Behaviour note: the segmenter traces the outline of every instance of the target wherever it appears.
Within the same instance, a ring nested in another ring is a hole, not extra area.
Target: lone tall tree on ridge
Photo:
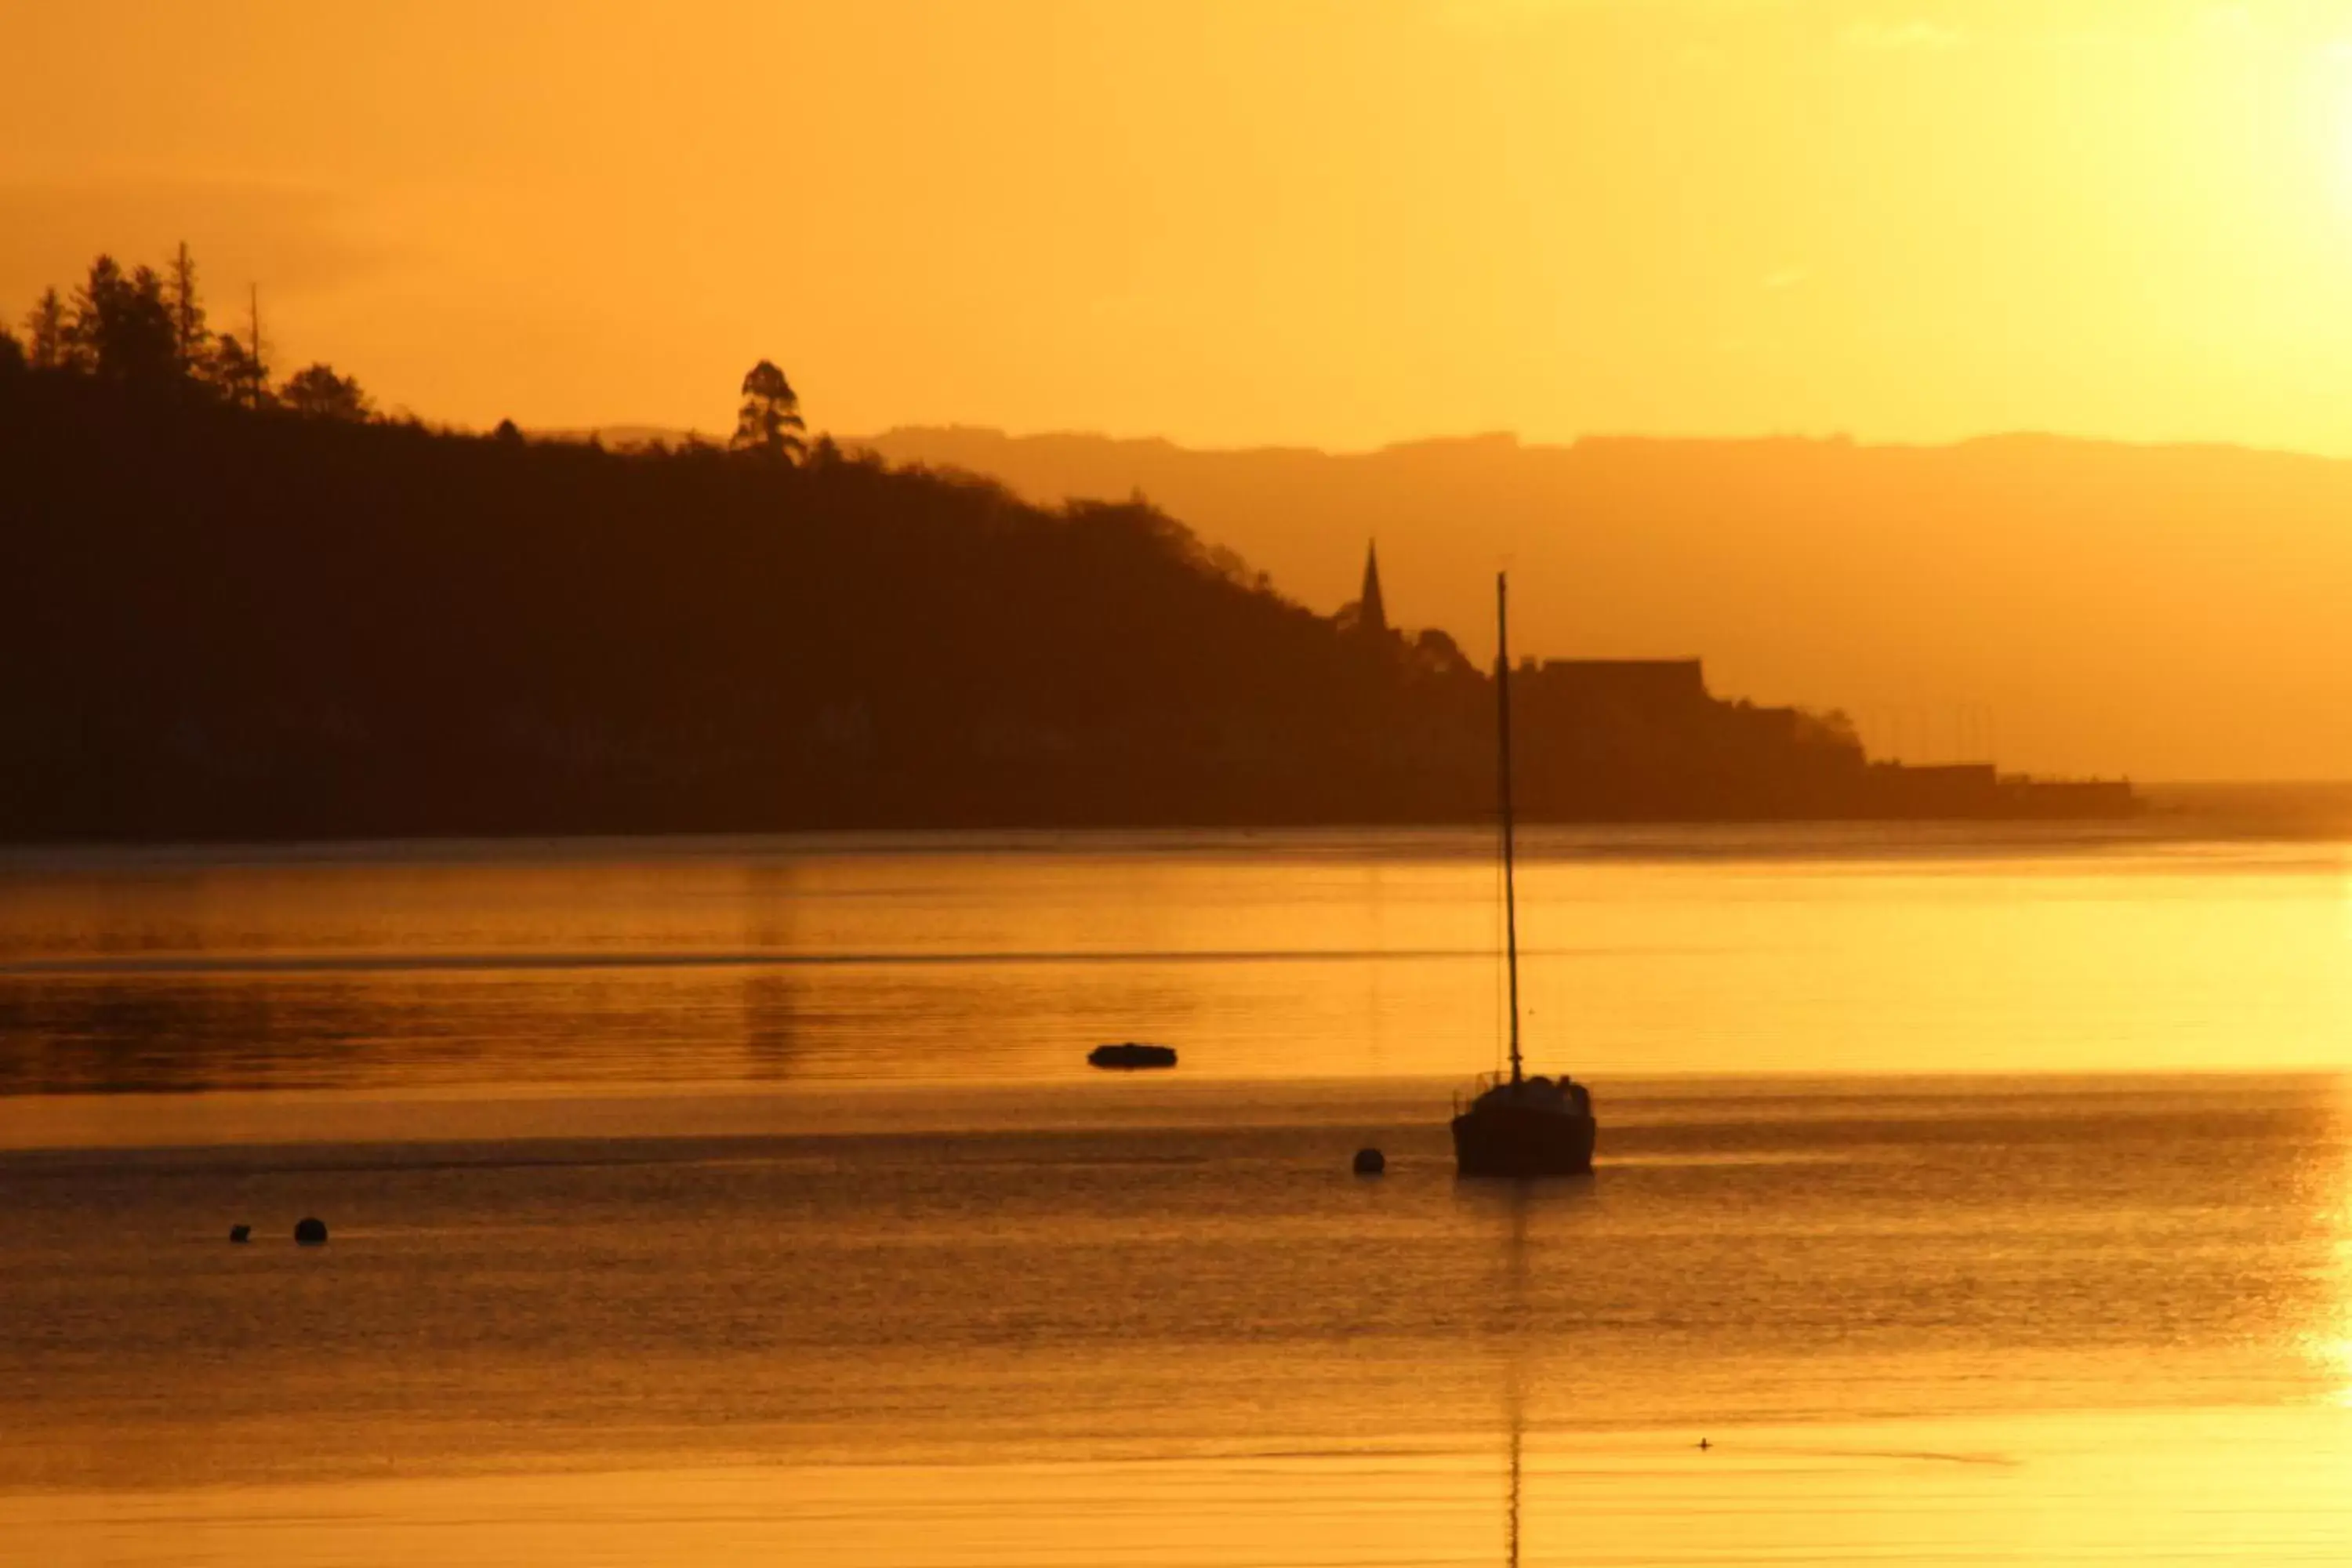
[[[206,329],[206,315],[198,295],[196,268],[190,247],[184,239],[171,260],[166,295],[173,325],[176,363],[183,375],[198,376],[206,369],[212,343]]]
[[[782,371],[772,362],[763,359],[746,374],[740,387],[743,400],[730,448],[752,453],[771,460],[792,462],[806,450],[805,424],[798,410],[798,398]]]

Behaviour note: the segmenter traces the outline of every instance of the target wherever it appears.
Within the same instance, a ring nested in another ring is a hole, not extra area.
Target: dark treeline
[[[257,295],[245,337],[213,331],[200,293],[194,258],[184,242],[163,272],[143,264],[127,271],[110,255],[100,255],[68,300],[52,286],[25,315],[23,343],[0,328],[0,374],[17,369],[73,374],[157,398],[226,403],[252,409],[276,408],[312,416],[362,420],[372,416],[371,403],[357,383],[317,363],[273,385],[260,330]]]
[[[1443,814],[1443,794],[1381,776],[1391,682],[1375,678],[1330,624],[1269,593],[1147,504],[1030,508],[986,481],[885,467],[818,441],[803,452],[796,397],[770,365],[747,377],[740,449],[630,453],[366,420],[363,401],[314,407],[291,385],[257,395],[247,351],[181,353],[171,286],[103,262],[73,303],[45,300],[35,315],[64,320],[0,369],[0,831],[11,837],[745,828],[835,824],[1210,821]],[[1410,685],[1483,684],[1457,664]]]
[[[377,419],[356,384],[321,364],[273,385],[254,341],[207,335],[184,249],[170,278],[100,262],[70,302],[45,296],[19,343],[0,346],[0,837],[19,838],[775,829],[841,826],[1271,823],[1477,819],[1492,808],[1492,684],[1444,638],[1309,614],[1141,500],[1038,508],[971,476],[902,468],[805,438],[796,395],[773,364],[754,367],[731,446],[625,452]],[[1838,726],[1704,699],[1668,716],[1576,709],[1572,681],[1538,699],[1526,773],[1532,816],[1838,816],[1873,811],[1861,752]]]

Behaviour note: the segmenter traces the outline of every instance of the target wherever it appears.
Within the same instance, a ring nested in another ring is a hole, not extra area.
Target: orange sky
[[[335,5],[214,2],[12,7],[0,124],[0,309],[11,315],[101,247],[155,259],[184,235],[222,304],[257,278],[282,365],[323,356],[356,372],[387,404],[459,422],[725,424],[743,366],[763,354],[786,365],[820,428],[950,421],[1339,447],[1492,427],[1553,441],[1589,432],[1849,432],[1865,438],[1937,439],[2021,427],[2143,438],[2191,437],[2352,452],[2352,5],[2116,0],[1877,4],[1755,0],[1432,0],[773,3]]]

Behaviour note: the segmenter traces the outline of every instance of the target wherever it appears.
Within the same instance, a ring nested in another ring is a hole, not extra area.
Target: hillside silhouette
[[[1515,620],[1535,648],[1613,658],[1703,653],[1721,686],[1761,700],[1826,704],[1848,712],[1874,752],[1934,763],[1992,753],[2026,769],[2182,779],[2352,778],[2352,462],[2221,447],[2148,447],[2032,436],[1985,438],[1946,447],[1865,447],[1840,440],[1592,439],[1554,447],[1493,435],[1337,455],[1305,449],[1188,450],[1165,442],[958,429],[904,429],[861,440],[895,459],[951,464],[996,477],[1032,499],[1142,492],[1261,566],[1311,607],[1329,611],[1349,597],[1360,540],[1377,535],[1396,613],[1473,643],[1488,623],[1492,570],[1514,567]]]
[[[12,593],[0,626],[0,834],[12,838],[710,830],[839,826],[1438,821],[1482,819],[1493,801],[1491,679],[1445,635],[1390,626],[1373,577],[1343,613],[1315,615],[1145,501],[1030,504],[992,479],[906,466],[805,438],[797,392],[770,361],[745,375],[734,439],[635,449],[446,431],[377,417],[358,382],[321,364],[276,381],[262,336],[207,338],[191,289],[101,262],[68,311],[37,306],[31,353],[0,354],[0,563]],[[2116,793],[2032,789],[1982,767],[1931,773],[1872,766],[1840,717],[1717,700],[1696,662],[1540,664],[1523,681],[1522,800],[1529,816],[1634,818],[2047,814],[2124,808]]]

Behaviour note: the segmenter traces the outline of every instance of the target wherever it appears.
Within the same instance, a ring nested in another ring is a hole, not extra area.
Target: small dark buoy
[[[298,1244],[305,1246],[324,1245],[328,1239],[328,1231],[324,1222],[315,1217],[306,1217],[299,1222],[294,1232],[294,1237]]]
[[[236,1224],[230,1228],[228,1239],[233,1243],[246,1243],[250,1239],[251,1226],[246,1224]]]
[[[1089,1064],[1097,1068],[1126,1070],[1174,1068],[1177,1064],[1177,1053],[1173,1047],[1161,1045],[1132,1042],[1097,1046],[1088,1054]]]
[[[1711,1449],[1712,1444],[1707,1438],[1702,1437],[1696,1445],[1699,1449],[1703,1451]]]
[[[1353,1159],[1353,1172],[1360,1175],[1379,1175],[1384,1173],[1385,1161],[1382,1152],[1377,1148],[1365,1148],[1358,1151]]]

